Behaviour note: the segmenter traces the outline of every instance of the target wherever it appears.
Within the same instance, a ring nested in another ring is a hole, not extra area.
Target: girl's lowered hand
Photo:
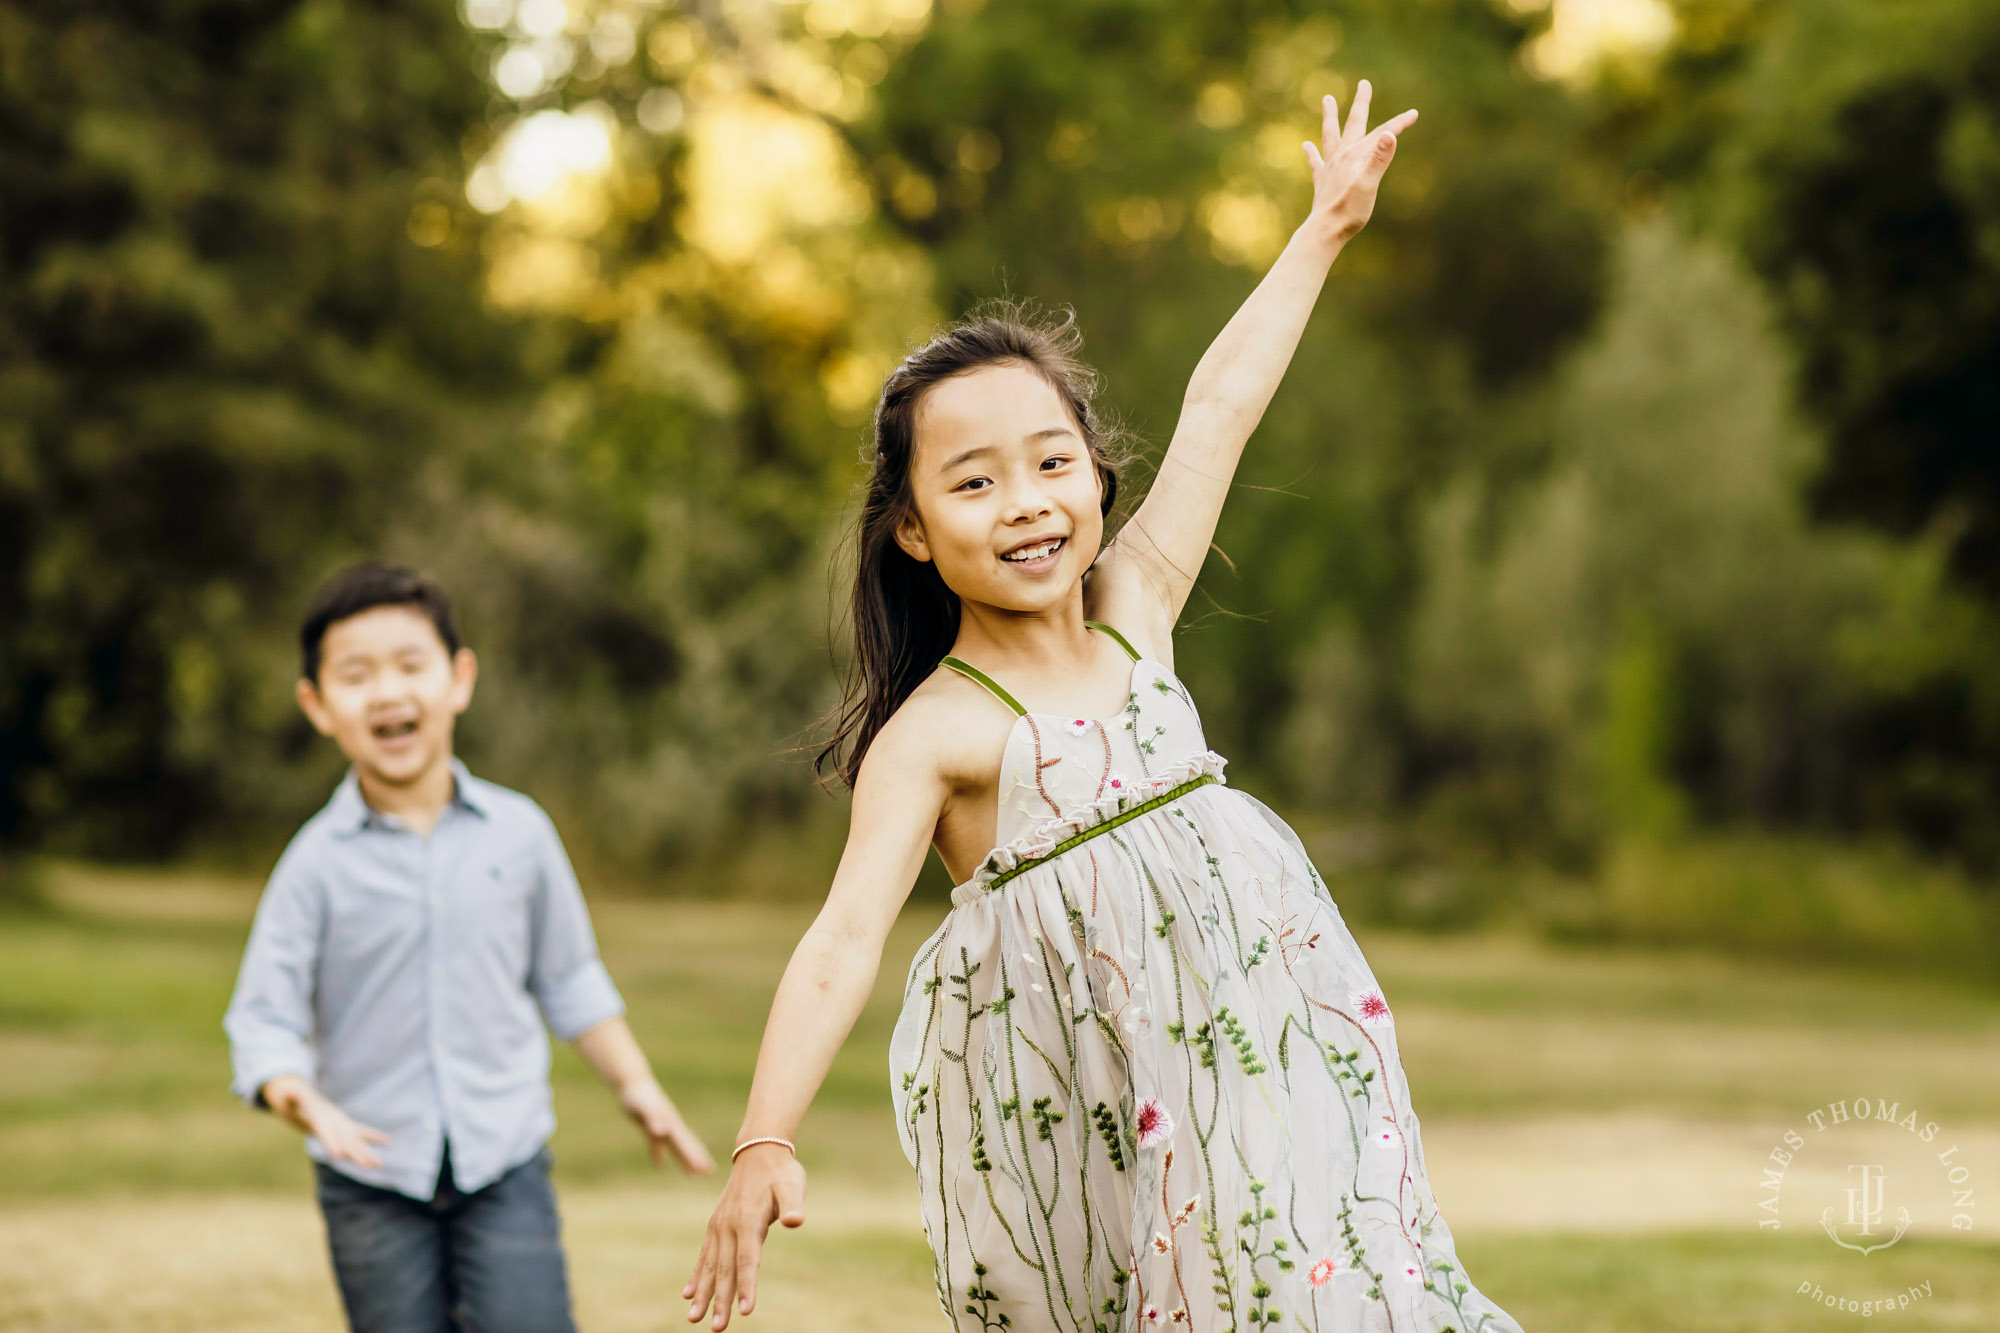
[[[1380,182],[1395,153],[1398,135],[1418,118],[1418,112],[1411,108],[1369,132],[1366,125],[1373,87],[1367,79],[1360,79],[1344,129],[1340,124],[1335,97],[1324,96],[1321,143],[1304,142],[1303,147],[1312,171],[1314,195],[1308,224],[1325,230],[1333,241],[1343,243],[1361,230],[1372,215]]]
[[[712,1213],[694,1275],[682,1291],[691,1301],[688,1322],[699,1322],[714,1303],[713,1329],[727,1328],[733,1301],[745,1317],[754,1310],[756,1283],[764,1240],[773,1221],[794,1229],[804,1223],[805,1170],[783,1144],[765,1143],[746,1148],[736,1159],[720,1199]]]

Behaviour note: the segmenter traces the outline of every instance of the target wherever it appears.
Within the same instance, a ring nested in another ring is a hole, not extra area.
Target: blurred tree
[[[1628,204],[1643,210],[1665,202],[1690,229],[1731,243],[1766,285],[1792,354],[1784,373],[1826,446],[1799,480],[1821,520],[1863,523],[1919,540],[1877,571],[1875,631],[1850,633],[1823,668],[1839,704],[1820,716],[1811,799],[1756,809],[1767,819],[1808,819],[1841,828],[1894,829],[1930,851],[1959,857],[1984,874],[2000,865],[2000,842],[1988,832],[2000,803],[2000,695],[1991,666],[2000,636],[2000,522],[1993,451],[2000,345],[1995,134],[2000,42],[1991,7],[1974,3],[1798,4],[1791,0],[1671,0],[1673,41],[1644,59],[1604,62],[1574,81],[1591,111],[1591,154],[1623,182]],[[1709,819],[1751,812],[1702,785],[1716,774],[1723,730],[1700,720],[1720,699],[1716,672],[1688,672],[1678,704],[1683,750],[1710,756],[1682,775]],[[1937,584],[1941,567],[1987,603],[1983,610]]]
[[[1448,757],[1428,797],[1431,830],[1442,837],[1573,865],[1588,865],[1609,839],[1668,836],[1691,823],[1896,832],[1987,873],[2000,864],[1989,812],[2000,794],[1991,757],[2000,750],[2000,693],[1980,669],[2000,644],[1993,618],[1944,580],[1942,541],[1903,545],[1876,535],[1812,525],[1802,491],[1823,445],[1790,401],[1791,354],[1761,287],[1718,241],[1689,239],[1663,213],[1632,225],[1621,245],[1621,282],[1603,327],[1558,374],[1553,405],[1554,466],[1533,484],[1498,493],[1472,473],[1439,495],[1427,514],[1427,584],[1416,616],[1413,697],[1427,746]]]
[[[1418,812],[1435,837],[1580,865],[1608,838],[1731,822],[1900,827],[1935,848],[2000,858],[2000,686],[1988,686],[1996,619],[1939,587],[1943,537],[1977,578],[1989,461],[1969,445],[1993,328],[1991,26],[1966,0],[1803,11],[1788,0],[1670,0],[1673,36],[1592,54],[1568,0],[1247,0],[818,0],[774,5],[552,0],[176,0],[63,6],[0,1],[0,538],[0,843],[156,853],[188,833],[290,823],[322,795],[334,763],[290,709],[291,621],[309,586],[340,558],[380,550],[443,574],[489,667],[462,736],[475,764],[544,798],[590,846],[636,868],[717,849],[812,847],[805,766],[774,762],[829,700],[828,568],[880,378],[937,320],[1002,291],[1077,310],[1113,406],[1144,440],[1163,445],[1190,369],[1302,212],[1319,97],[1373,79],[1376,117],[1422,108],[1370,228],[1344,255],[1226,511],[1181,662],[1219,743],[1285,801],[1340,816]],[[1810,400],[1836,441],[1824,495],[1928,536],[1907,545],[1811,529],[1797,502],[1822,450],[1783,406],[1791,365],[1745,275],[1656,216],[1664,199],[1689,231],[1745,239],[1805,360]]]
[[[1163,446],[1194,362],[1287,238],[1308,197],[1301,140],[1318,135],[1320,97],[1334,93],[1345,116],[1358,76],[1371,78],[1377,122],[1413,104],[1421,111],[1368,230],[1341,258],[1292,372],[1250,450],[1202,583],[1210,614],[1192,613],[1199,644],[1182,665],[1232,755],[1295,798],[1379,809],[1406,780],[1397,664],[1418,564],[1411,517],[1416,500],[1463,459],[1509,455],[1511,421],[1494,403],[1533,384],[1595,318],[1605,277],[1606,190],[1564,148],[1582,122],[1561,91],[1524,76],[1517,53],[1533,22],[1481,0],[1419,6],[1267,0],[1230,6],[1146,0],[1024,0],[1004,5],[947,4],[880,85],[873,109],[850,129],[885,211],[931,251],[942,305],[953,312],[1002,291],[1077,310],[1112,403],[1141,435]]]
[[[303,734],[282,696],[294,668],[285,631],[332,556],[373,545],[427,456],[471,442],[513,395],[514,341],[479,305],[475,218],[459,199],[460,139],[487,99],[471,68],[471,46],[452,6],[339,0],[153,0],[142,4],[0,3],[0,10],[0,436],[0,844],[38,843],[101,854],[158,854],[273,777],[301,805],[295,766],[278,762]]]
[[[1620,288],[1601,331],[1562,368],[1553,401],[1554,465],[1537,483],[1498,495],[1473,472],[1438,496],[1427,515],[1428,579],[1416,620],[1413,696],[1430,744],[1455,757],[1432,794],[1438,832],[1570,863],[1587,863],[1607,834],[1668,835],[1696,813],[1710,820],[1836,825],[1843,790],[1858,779],[1842,751],[1840,722],[1857,704],[1850,672],[1825,669],[1847,643],[1876,642],[1891,557],[1882,544],[1811,528],[1796,492],[1817,444],[1789,407],[1786,353],[1754,282],[1715,242],[1692,242],[1662,215],[1632,225],[1622,239]]]
[[[1828,430],[1831,452],[1814,490],[1822,512],[1912,534],[1940,524],[1950,535],[1953,569],[1990,598],[2000,600],[2000,368],[2000,9],[1979,0],[1887,4],[1847,1],[1800,6],[1769,48],[1753,83],[1737,181],[1746,251],[1770,283],[1801,352],[1801,394]]]

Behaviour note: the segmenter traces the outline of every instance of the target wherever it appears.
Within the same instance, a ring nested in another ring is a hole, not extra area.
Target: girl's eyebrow
[[[997,452],[994,445],[980,445],[963,451],[951,457],[941,464],[939,471],[948,472],[976,458]],[[1031,444],[1053,437],[1064,437],[1075,438],[1076,432],[1068,427],[1050,427],[1032,432],[1023,438],[1023,442]]]
[[[951,457],[941,464],[939,468],[940,472],[948,472],[976,458],[995,452],[993,445],[980,445],[965,450]]]

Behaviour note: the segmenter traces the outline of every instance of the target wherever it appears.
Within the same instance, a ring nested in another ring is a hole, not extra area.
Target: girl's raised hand
[[[746,1317],[754,1310],[756,1283],[765,1236],[774,1221],[795,1229],[804,1223],[805,1171],[782,1144],[760,1144],[743,1151],[733,1165],[729,1180],[712,1214],[694,1274],[682,1292],[691,1301],[688,1322],[699,1322],[714,1304],[713,1329],[726,1329],[733,1305]]]
[[[1372,215],[1380,182],[1395,153],[1398,134],[1417,120],[1418,112],[1411,108],[1371,131],[1366,126],[1373,86],[1364,78],[1358,82],[1345,127],[1341,126],[1334,96],[1323,97],[1322,142],[1302,144],[1312,172],[1314,191],[1310,220],[1328,227],[1334,239],[1343,243],[1361,230]]]

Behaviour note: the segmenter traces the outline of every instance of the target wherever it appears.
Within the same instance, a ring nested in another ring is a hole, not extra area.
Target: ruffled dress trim
[[[954,907],[974,902],[1017,875],[1126,818],[1146,812],[1141,807],[1166,804],[1184,793],[1175,789],[1226,783],[1224,757],[1211,750],[1174,762],[1159,772],[1047,821],[992,851],[971,878],[955,887],[951,896]]]

